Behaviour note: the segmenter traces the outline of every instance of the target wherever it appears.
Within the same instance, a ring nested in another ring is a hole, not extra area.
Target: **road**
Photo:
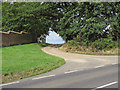
[[[18,81],[20,82],[13,83],[3,84],[2,88],[91,88],[91,90],[93,89],[104,88],[118,88],[118,65],[116,64],[112,65],[108,65],[103,67],[97,67],[93,69],[89,69],[78,71],[77,70],[61,73],[63,74],[58,74],[57,76],[57,74],[45,76],[35,76],[28,79],[22,80]]]
[[[42,49],[43,51],[49,54],[63,58],[66,62],[66,64],[65,64],[59,68],[56,69],[48,73],[51,74],[58,74],[68,71],[81,70],[90,69],[88,68],[102,67],[108,65],[114,64],[118,64],[118,56],[106,56],[90,55],[79,54],[73,53],[64,52],[60,50],[58,49],[60,48],[50,46],[48,47],[46,47]]]
[[[57,56],[63,58],[67,62],[64,65],[56,69],[46,73],[31,77],[27,78],[17,81],[7,83],[0,85],[1,86],[4,88],[82,88],[81,90],[84,88],[88,88],[88,90],[94,89],[105,88],[118,88],[118,62],[118,56],[103,56],[91,55],[87,55],[71,53],[64,52],[60,51],[57,47],[50,46],[42,49],[45,52],[49,54]],[[11,89],[9,90],[13,90],[15,89]]]

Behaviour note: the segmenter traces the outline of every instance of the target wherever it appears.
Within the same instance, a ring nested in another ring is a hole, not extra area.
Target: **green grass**
[[[46,44],[42,44],[32,43],[33,44],[28,44],[20,45],[5,47],[2,48],[2,74],[3,82],[7,82],[23,78],[35,75],[42,73],[47,72],[60,66],[64,64],[66,62],[63,59],[55,56],[53,56],[45,53],[40,49],[44,46],[46,46]]]

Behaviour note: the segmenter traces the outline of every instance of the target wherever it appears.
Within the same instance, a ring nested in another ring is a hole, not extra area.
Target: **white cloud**
[[[49,31],[49,34],[46,38],[46,43],[55,43],[53,44],[58,43],[65,43],[65,42],[59,35],[58,33],[57,35],[57,33],[53,31]]]

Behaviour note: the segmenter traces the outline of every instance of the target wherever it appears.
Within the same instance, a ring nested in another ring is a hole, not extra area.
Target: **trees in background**
[[[72,40],[73,38],[77,38],[77,37],[82,40],[94,41],[100,38],[106,38],[111,36],[113,40],[117,40],[119,38],[120,30],[120,26],[118,25],[120,20],[120,4],[116,2],[115,3],[111,2],[107,3],[109,2],[96,3],[90,2],[81,2],[77,4],[77,8],[75,5],[74,8],[70,8],[64,15],[60,20],[58,27],[58,33],[60,33],[61,37],[62,35],[64,39],[68,40]]]
[[[2,11],[2,19],[3,17],[2,24],[2,30],[4,31],[8,31],[8,30],[20,32],[20,31],[24,31],[29,32],[38,36],[40,36],[42,34],[47,34],[49,30],[49,26],[50,28],[54,23],[60,15],[59,12],[56,7],[57,4],[51,3],[32,2],[15,2],[12,4],[11,4],[8,2],[4,2],[2,8],[3,8]]]
[[[49,30],[49,28],[52,28],[52,30],[58,33],[63,39],[67,41],[72,40],[76,40],[80,45],[84,45],[88,46],[90,45],[97,46],[97,42],[99,41],[100,42],[108,40],[107,43],[108,44],[113,41],[117,41],[120,37],[120,28],[119,24],[120,20],[120,3],[118,2],[50,2],[43,2],[45,3],[37,2],[17,2],[13,4],[8,3],[4,2],[2,8],[3,6],[3,13],[2,11],[3,17],[3,31],[13,30],[16,31],[26,31],[37,35],[38,36],[42,34],[47,34]]]
[[[117,42],[120,38],[120,28],[119,24],[120,20],[120,3],[116,2],[96,2],[79,2],[81,3],[77,3],[77,5],[73,7],[70,6],[70,7],[67,12],[65,12],[63,17],[60,20],[57,26],[58,27],[57,31],[65,40],[70,42],[72,44],[76,43],[74,42],[75,40],[81,47],[82,46],[91,46],[92,48],[96,48],[101,50],[104,48],[108,48],[108,49],[112,48],[116,48],[118,46]],[[74,41],[70,41],[73,40],[74,40]]]

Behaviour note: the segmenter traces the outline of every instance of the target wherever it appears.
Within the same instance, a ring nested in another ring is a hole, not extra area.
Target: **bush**
[[[114,48],[117,48],[118,47],[118,43],[112,40],[113,39],[105,38],[101,38],[99,39],[94,41],[91,45],[92,48],[95,49],[102,50],[106,50]]]
[[[68,40],[68,44],[72,46],[79,46],[80,44],[80,42],[78,42],[75,40],[70,40],[69,42]]]

